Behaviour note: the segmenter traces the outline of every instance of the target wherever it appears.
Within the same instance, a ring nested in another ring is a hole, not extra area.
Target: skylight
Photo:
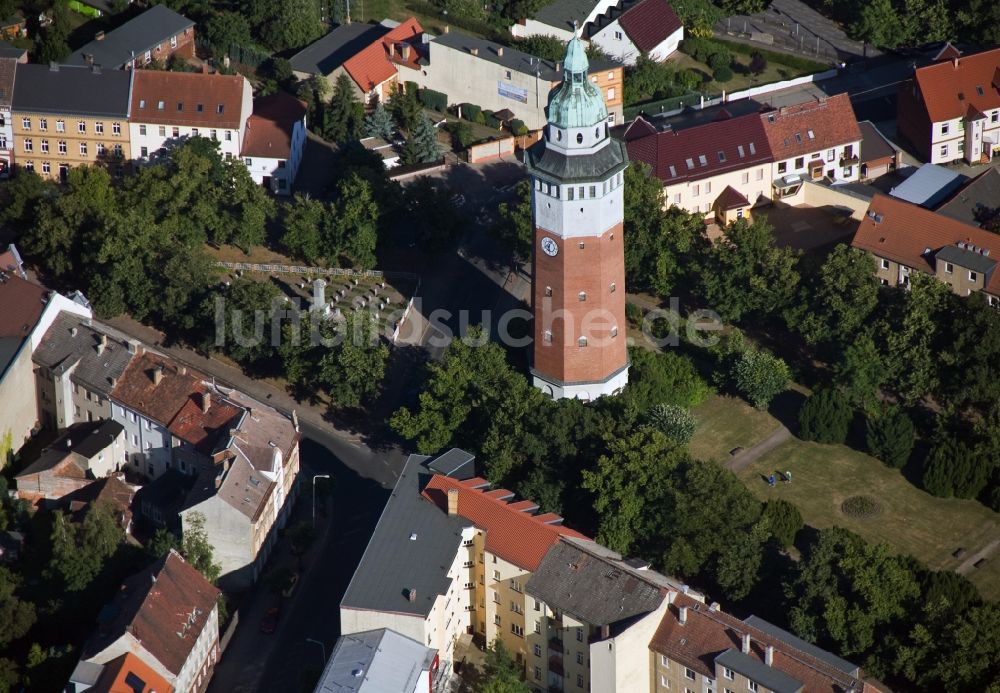
[[[724,152],[725,151],[720,150],[717,154],[718,154],[718,158],[720,163],[725,162],[726,160],[726,156]]]
[[[744,158],[745,157],[745,153],[743,145],[738,145],[737,148],[738,154],[740,158]]]
[[[699,156],[699,162],[701,166],[707,166],[707,160],[706,156],[703,154]]]
[[[689,158],[686,159],[686,164],[689,169],[693,169],[694,168],[694,164],[693,159]]]
[[[811,130],[807,130],[807,135],[810,140],[815,139],[815,135],[813,130],[809,129]]]
[[[800,133],[795,133],[795,138],[797,142],[798,143],[802,143],[802,138]]]
[[[976,88],[977,94],[980,96],[984,96],[984,91],[982,86],[977,84]]]
[[[677,173],[674,165],[669,165],[669,172],[671,177],[676,177]]]
[[[755,145],[752,141],[750,144],[749,142],[749,150],[751,155],[755,155],[756,153]]]

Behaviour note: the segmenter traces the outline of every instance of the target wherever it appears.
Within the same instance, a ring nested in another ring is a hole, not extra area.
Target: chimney
[[[414,603],[416,600],[417,593],[416,588],[410,587],[407,592],[407,597],[409,602]]]
[[[959,66],[959,57],[957,56],[953,58],[953,66],[956,70]]]
[[[93,65],[94,63],[94,58],[93,54],[88,53],[84,53],[83,56],[86,64],[89,65]]]
[[[74,326],[75,327],[71,327],[70,332],[71,337],[75,337],[76,336],[78,332],[78,328]]]
[[[498,57],[502,57],[504,53],[504,49],[503,46],[499,46],[498,48],[497,46],[496,52]]]
[[[107,345],[107,336],[104,334],[100,334],[98,340],[96,347],[97,352],[99,355],[103,353]]]
[[[681,625],[685,625],[687,621],[688,615],[688,606],[681,606],[679,610],[679,622]]]
[[[751,639],[750,634],[746,633],[742,635],[742,650],[743,654],[750,654],[750,649]]]
[[[59,70],[59,65],[58,63],[54,61],[50,61],[49,68],[50,72],[58,72]]]
[[[470,49],[470,53],[474,56],[478,56],[478,48],[476,47],[474,47]]]
[[[211,406],[211,393],[207,391],[202,393],[201,402],[201,410],[203,414],[207,414]]]
[[[767,645],[765,649],[765,664],[768,666],[773,666],[774,651],[774,647],[771,645]]]
[[[105,32],[102,30],[95,33],[95,40],[98,41],[103,41],[105,38]]]
[[[449,25],[445,25],[443,32],[444,34],[448,34],[450,31],[450,27]]]
[[[92,73],[97,75],[101,74],[101,66],[98,64],[91,64],[90,67]]]
[[[459,496],[459,492],[457,488],[449,488],[447,494],[447,509],[449,515],[458,515]]]
[[[401,48],[401,56],[404,61],[409,61],[411,52],[411,47],[408,43],[404,43]]]
[[[562,70],[562,66],[561,61],[556,61],[555,64],[555,70],[558,72]]]
[[[153,370],[153,381],[154,385],[159,385],[162,379],[163,375],[163,369],[162,365],[157,365]]]

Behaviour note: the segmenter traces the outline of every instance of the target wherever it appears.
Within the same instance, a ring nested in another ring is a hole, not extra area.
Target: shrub
[[[842,502],[841,507],[842,512],[846,515],[858,519],[868,519],[876,516],[881,513],[881,506],[875,498],[866,495],[850,496]]]
[[[483,123],[488,127],[495,129],[499,129],[501,125],[501,121],[493,115],[493,111],[486,110],[482,114],[484,119]]]
[[[783,546],[790,546],[794,543],[795,537],[804,524],[801,514],[795,505],[783,499],[775,499],[765,502],[763,510],[763,517],[767,519],[772,535]]]
[[[525,123],[519,119],[510,120],[509,126],[511,133],[516,136],[523,136],[528,134],[529,130]]]
[[[713,75],[714,80],[719,83],[724,83],[730,81],[734,76],[731,68],[727,66],[723,66],[714,70]]]
[[[692,407],[703,401],[710,389],[697,371],[693,363],[689,358],[673,352],[656,353],[639,347],[634,347],[628,351],[632,362],[629,385],[626,390],[627,396],[640,412],[645,412],[656,404],[666,403],[688,408]]]
[[[421,103],[428,108],[435,111],[445,112],[447,108],[448,98],[447,94],[433,90],[424,88],[418,90],[417,95]]]
[[[651,408],[647,416],[647,425],[660,431],[669,438],[681,445],[689,443],[695,430],[695,420],[691,412],[683,407],[672,404],[660,403]]]
[[[853,412],[852,408],[846,396],[837,388],[826,388],[816,392],[806,400],[799,412],[800,438],[826,444],[839,444],[845,442]]]
[[[866,441],[869,452],[889,466],[895,468],[902,468],[908,461],[914,445],[915,428],[909,416],[900,407],[892,407],[882,412],[869,415],[866,420]]]
[[[735,389],[758,409],[766,409],[772,399],[786,389],[790,376],[787,364],[781,359],[765,351],[750,349],[743,352],[733,360],[730,372],[730,379]]]
[[[473,141],[472,129],[470,124],[464,120],[460,120],[449,123],[445,126],[447,130],[452,136],[454,150],[462,150],[467,148]]]
[[[751,55],[751,59],[749,65],[750,72],[755,75],[759,75],[766,71],[768,64],[766,57],[759,51],[754,51]]]
[[[724,68],[729,68],[732,63],[732,58],[728,51],[720,50],[711,54],[707,62],[708,66],[714,71],[716,72]]]
[[[482,116],[482,109],[477,105],[469,103],[460,104],[461,117],[471,122],[482,122],[481,118]]]
[[[925,489],[936,496],[945,497],[972,498],[977,496],[988,484],[991,466],[986,459],[980,458],[974,446],[950,436],[944,436],[935,445],[924,463],[922,483]]]

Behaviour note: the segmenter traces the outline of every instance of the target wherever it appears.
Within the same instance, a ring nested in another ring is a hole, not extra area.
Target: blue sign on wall
[[[502,81],[498,81],[498,94],[503,97],[511,99],[523,103],[527,103],[528,99],[528,90]]]

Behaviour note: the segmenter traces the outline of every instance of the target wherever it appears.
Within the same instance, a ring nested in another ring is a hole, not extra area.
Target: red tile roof
[[[781,160],[861,141],[862,135],[847,93],[842,93],[817,101],[810,101],[768,111],[760,116],[775,160]]]
[[[716,199],[714,205],[724,210],[736,209],[751,205],[745,196],[731,186],[727,186]]]
[[[292,138],[295,124],[302,121],[306,114],[307,106],[304,102],[281,90],[272,94],[254,100],[253,115],[248,119],[241,154],[245,156],[251,156],[280,159],[286,159],[290,157]]]
[[[970,242],[977,247],[989,249],[993,258],[1000,258],[1000,236],[982,229],[893,197],[876,195],[869,204],[868,212],[861,222],[852,242],[853,246],[870,252],[877,256],[897,262],[925,273],[935,274],[934,254],[943,247],[953,245],[959,242]],[[991,294],[1000,295],[1000,272],[991,272],[985,290]]]
[[[172,72],[148,70],[135,70],[130,107],[130,118],[131,122],[194,127],[239,129],[248,114],[242,112],[244,95],[249,96],[250,84],[242,75],[232,75]]]
[[[682,27],[682,23],[667,0],[643,0],[630,8],[619,18],[619,22],[629,37],[639,50],[645,53],[650,51]]]
[[[6,280],[0,284],[0,307],[0,337],[10,337],[27,338],[39,320],[44,309],[48,293],[46,289],[14,275],[9,275]]]
[[[168,425],[168,429],[177,437],[191,444],[204,453],[210,454],[217,439],[228,434],[229,429],[236,424],[244,410],[231,404],[217,396],[210,399],[210,405],[207,412],[203,412],[202,403],[206,397],[211,397],[208,393],[208,388],[200,384],[197,390],[189,394],[187,400]]]
[[[705,676],[715,678],[715,657],[729,649],[741,651],[743,634],[749,634],[751,639],[750,656],[764,663],[766,645],[774,647],[773,668],[801,682],[803,693],[844,693],[851,685],[860,685],[852,676],[781,640],[719,610],[711,611],[707,605],[682,594],[677,594],[673,604],[667,610],[649,646],[654,653],[666,655],[672,660]],[[679,620],[680,607],[687,607],[687,621],[682,625]]]
[[[390,52],[392,44],[411,40],[424,32],[417,19],[411,17],[344,62],[343,67],[363,91],[367,92],[396,75],[396,69],[390,57]],[[414,49],[411,54],[416,54]]]
[[[176,552],[172,550],[166,556],[141,572],[125,580],[117,596],[102,612],[107,620],[99,621],[98,630],[85,645],[82,653],[84,659],[91,660],[121,638],[131,636],[172,674],[178,674],[189,656],[197,639],[205,627],[221,593],[200,572],[190,565]]]
[[[88,690],[94,693],[171,693],[175,689],[139,657],[133,653],[129,652],[108,662],[105,666],[104,671],[96,684]],[[140,690],[126,681],[127,676],[130,681],[137,679],[144,684]]]
[[[1000,108],[1000,48],[991,50],[937,63],[917,69],[914,76],[920,90],[926,110],[932,123],[964,117],[970,105],[981,111]]]
[[[480,480],[474,479],[462,481],[442,475],[434,475],[421,494],[447,512],[448,490],[453,488],[459,490],[458,513],[473,523],[476,527],[485,531],[486,549],[503,559],[528,571],[536,570],[550,547],[558,541],[560,536],[567,536],[588,539],[583,534],[557,524],[547,524],[542,518],[551,520],[559,517],[554,515],[534,516],[522,510],[514,509],[510,503],[488,495],[483,488],[476,488]]]

